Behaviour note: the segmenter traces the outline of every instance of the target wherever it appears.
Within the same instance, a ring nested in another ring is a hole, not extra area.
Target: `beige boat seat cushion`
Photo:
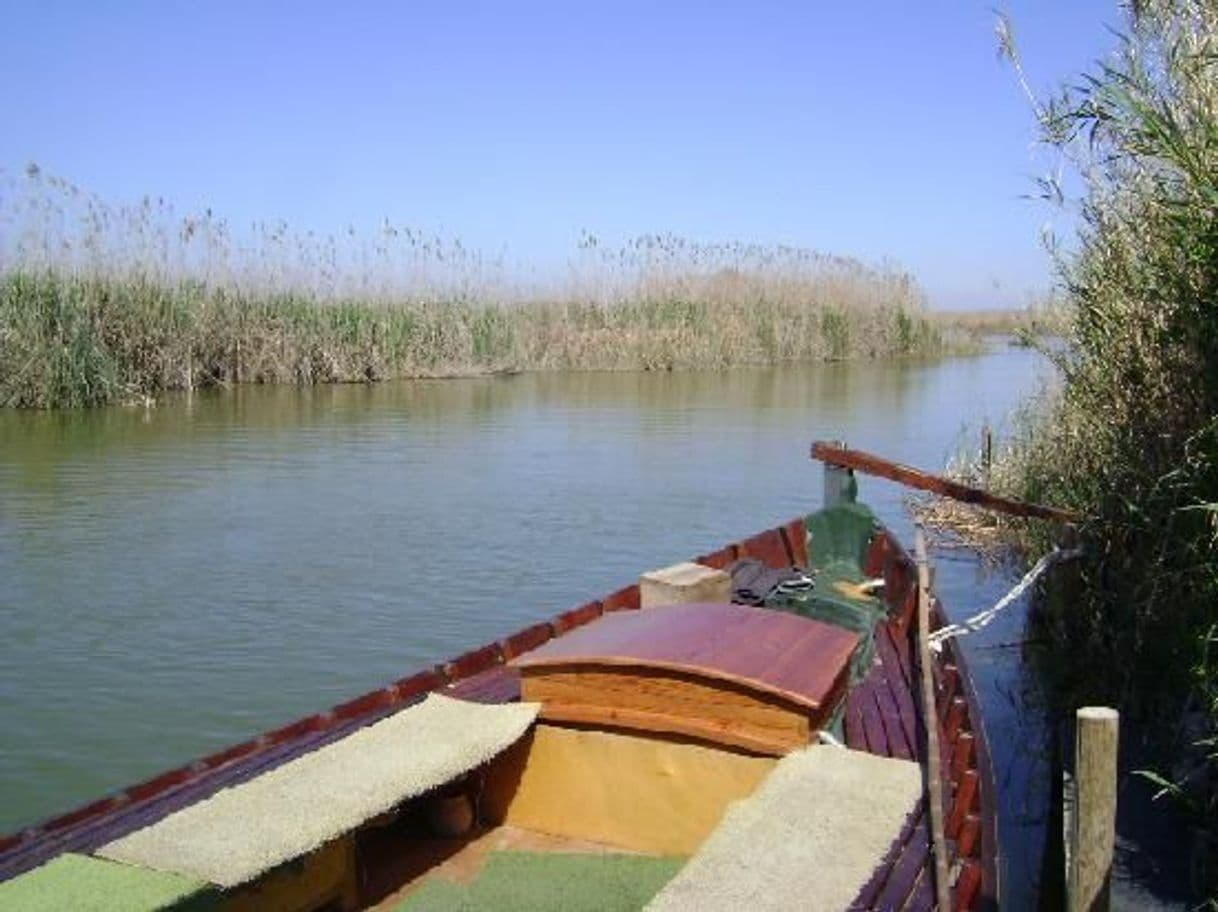
[[[432,694],[424,701],[244,783],[227,789],[99,849],[100,857],[201,879],[225,888],[245,883],[274,867],[301,856],[401,803],[465,774],[492,759],[521,738],[536,718],[539,706],[526,703],[483,705]]]
[[[765,912],[769,910],[846,910],[881,862],[924,792],[922,772],[916,763],[880,757],[825,744],[807,748],[785,756],[751,796],[731,805],[720,823],[686,865],[649,904],[647,910],[698,910],[702,912]]]

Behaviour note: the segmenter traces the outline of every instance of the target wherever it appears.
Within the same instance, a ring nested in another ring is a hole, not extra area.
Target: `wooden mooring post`
[[[1115,709],[1104,707],[1082,707],[1076,711],[1075,764],[1073,783],[1073,801],[1065,823],[1067,909],[1071,912],[1107,912],[1110,905],[1110,886],[1115,840],[1115,825],[1117,801],[1117,767],[1119,715]]]

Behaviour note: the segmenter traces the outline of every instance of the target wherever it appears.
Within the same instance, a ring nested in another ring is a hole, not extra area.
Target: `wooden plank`
[[[487,670],[502,663],[504,657],[500,645],[496,643],[491,643],[463,654],[445,664],[445,673],[449,681],[456,681]]]
[[[955,840],[967,815],[977,810],[978,793],[977,795],[978,775],[976,770],[968,770],[962,777],[953,799],[951,812],[948,818],[946,826],[946,835]]]
[[[894,694],[886,678],[884,684],[873,689],[875,704],[884,728],[890,756],[911,761],[914,757],[914,750],[911,742],[907,739]]]
[[[717,569],[724,570],[737,559],[738,548],[734,545],[728,545],[714,552],[695,558],[694,562]]]
[[[601,603],[605,613],[640,609],[640,596],[639,587],[636,583],[614,592],[604,598]]]
[[[863,886],[850,905],[851,910],[873,909],[880,892],[887,883],[906,846],[913,837],[915,831],[925,814],[925,802],[921,799],[907,817],[899,834],[883,857],[870,878]]]
[[[849,748],[870,753],[866,736],[866,731],[861,709],[862,699],[859,695],[862,684],[851,690],[847,696],[844,726],[846,743]]]
[[[912,690],[916,688],[919,680],[915,666],[913,653],[908,632],[891,620],[881,625],[885,642],[892,650],[896,657],[900,672],[908,687]]]
[[[555,636],[561,636],[571,630],[583,626],[600,617],[604,610],[602,604],[594,601],[560,614],[551,621]]]
[[[948,746],[953,745],[961,732],[967,719],[967,704],[962,696],[957,696],[952,699],[947,711],[943,726]]]
[[[892,480],[904,485],[1011,515],[1072,523],[1081,522],[1084,517],[1075,511],[1054,507],[1028,503],[996,495],[982,489],[972,487],[861,451],[849,449],[830,442],[818,441],[812,445],[811,458],[833,465]]]
[[[706,677],[666,672],[652,675],[639,673],[635,668],[572,665],[568,667],[549,666],[525,674],[522,683],[523,700],[542,703],[544,717],[662,731],[681,731],[718,741],[721,734],[728,743],[739,743],[736,734],[748,737],[751,741],[781,746],[781,753],[808,744],[810,733],[810,714],[806,707],[762,693],[736,688],[727,688]],[[571,717],[569,709],[578,706],[580,718]],[[678,720],[683,728],[673,728]]]
[[[940,718],[946,720],[953,702],[960,693],[960,675],[957,666],[953,663],[943,661],[940,666],[937,678],[936,703]]]
[[[935,890],[938,906],[942,909],[949,909],[948,859],[944,835],[941,766],[942,762],[935,708],[929,635],[931,603],[930,576],[924,536],[920,527],[915,532],[918,576],[918,640],[922,679],[923,714],[927,722],[927,775],[930,811],[929,816],[933,857],[935,866]]]
[[[874,697],[874,692],[878,684],[872,683],[864,688],[856,688],[859,693],[860,708],[869,752],[879,756],[890,757],[892,753],[887,738],[887,734]]]
[[[780,569],[789,565],[789,554],[780,529],[771,529],[747,539],[741,543],[740,550],[743,556],[759,560],[770,568]]]
[[[509,661],[518,656],[534,649],[551,639],[554,634],[553,628],[549,622],[543,622],[524,629],[502,640],[500,644],[505,661]]]
[[[906,677],[898,655],[892,642],[890,625],[882,624],[877,626],[875,637],[877,646],[877,653],[881,658],[885,676],[891,696],[895,702],[897,715],[903,736],[910,752],[910,759],[918,759],[918,715],[911,681]]]
[[[783,537],[788,549],[790,560],[793,565],[803,568],[809,567],[809,560],[807,548],[807,530],[805,521],[803,517],[797,517],[784,524],[782,528]]]
[[[469,677],[451,686],[443,693],[447,696],[472,702],[493,704],[498,703],[517,702],[520,698],[521,686],[519,669],[508,665],[500,665]]]
[[[980,713],[980,702],[964,657],[958,650],[958,644],[950,640],[945,645],[943,652],[944,660],[954,662],[961,671],[961,682],[966,702],[969,708],[969,727],[976,737],[975,748],[975,765],[979,778],[978,787],[980,798],[982,883],[979,902],[988,905],[997,903],[998,885],[997,862],[1000,852],[998,835],[995,778],[987,741],[984,732],[984,719]]]
[[[873,908],[879,910],[890,910],[903,908],[917,881],[928,864],[930,856],[930,838],[925,815],[917,825],[910,840],[893,866],[883,889],[873,904]]]
[[[971,732],[962,731],[956,741],[953,747],[950,768],[950,780],[954,783],[958,783],[966,770],[973,768],[975,764],[975,737]]]
[[[910,894],[900,912],[934,912],[935,908],[934,880],[932,867],[928,864],[922,870]]]
[[[966,858],[977,856],[981,834],[981,824],[980,817],[975,814],[969,814],[965,818],[957,838],[957,852],[959,857]]]
[[[954,908],[960,912],[967,912],[972,909],[977,898],[982,884],[982,874],[980,865],[975,861],[970,860],[963,865],[955,887],[953,900]]]

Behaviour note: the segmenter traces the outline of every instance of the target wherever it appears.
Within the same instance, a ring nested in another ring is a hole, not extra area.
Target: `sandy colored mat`
[[[198,878],[226,887],[244,883],[273,867],[304,854],[403,801],[446,782],[488,761],[520,738],[535,719],[539,706],[532,704],[481,705],[432,694],[422,702],[336,742],[171,815],[158,823],[104,846],[97,855]]]
[[[879,864],[923,793],[922,772],[918,765],[831,746],[815,746],[786,756],[750,798],[733,804],[718,827],[680,873],[648,905],[648,910],[723,910],[727,912],[800,909],[833,912],[847,908]]]

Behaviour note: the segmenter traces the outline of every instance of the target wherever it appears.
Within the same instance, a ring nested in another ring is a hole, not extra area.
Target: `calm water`
[[[1028,350],[999,347],[986,356],[926,364],[844,364],[721,373],[553,375],[306,389],[251,388],[166,402],[156,409],[59,414],[0,413],[0,831],[6,831],[303,714],[307,714],[623,585],[644,570],[688,557],[812,509],[820,502],[821,470],[806,457],[811,439],[836,438],[926,467],[937,467],[986,420],[999,423],[1038,382],[1039,358]],[[1041,723],[1028,715],[1017,651],[1000,645],[1021,635],[1015,614],[969,643],[1000,768],[1009,882],[1018,892],[1035,873],[1044,808],[1035,775]],[[938,583],[950,611],[961,617],[989,604],[1010,584],[969,562],[943,558]],[[895,485],[863,479],[861,495],[903,534],[909,530]]]

